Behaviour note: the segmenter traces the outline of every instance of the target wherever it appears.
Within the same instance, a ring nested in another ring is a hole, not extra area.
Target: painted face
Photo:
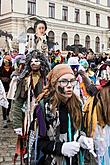
[[[37,36],[43,36],[45,33],[45,25],[43,23],[39,23],[36,28],[36,32]]]
[[[34,71],[35,69],[35,71],[40,69],[40,65],[41,63],[39,59],[32,58],[31,61],[30,65],[32,70]]]
[[[62,76],[58,79],[58,81],[56,85],[56,90],[58,94],[66,98],[67,99],[71,97],[73,92],[73,89],[76,83],[75,78],[72,74],[66,74]]]

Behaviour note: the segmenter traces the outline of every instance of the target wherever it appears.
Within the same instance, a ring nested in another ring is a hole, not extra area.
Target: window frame
[[[62,20],[64,21],[68,21],[68,6],[62,6]]]
[[[55,18],[55,3],[53,3],[49,2],[49,18]]]
[[[36,15],[36,0],[28,0],[28,14],[31,15]]]

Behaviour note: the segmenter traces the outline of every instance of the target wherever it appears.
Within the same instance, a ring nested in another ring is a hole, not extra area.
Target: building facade
[[[27,36],[27,44],[29,48],[33,48],[33,42],[34,38],[33,37],[34,33],[33,29],[35,21],[35,18],[42,19],[46,21],[48,26],[47,31],[47,35],[49,36],[49,40],[56,43],[56,47],[64,51],[67,45],[75,45],[80,44],[87,48],[92,48],[94,52],[98,53],[103,51],[110,47],[110,0],[0,0],[0,29],[8,32],[13,35],[13,44],[18,43],[19,39],[18,39],[21,33],[25,33]],[[3,37],[0,37],[0,47],[4,46],[2,41]]]

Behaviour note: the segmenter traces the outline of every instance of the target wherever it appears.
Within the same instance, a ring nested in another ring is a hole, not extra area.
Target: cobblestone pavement
[[[4,129],[2,125],[3,120],[2,119],[2,111],[0,106],[0,165],[13,165],[13,158],[15,153],[15,149],[17,137],[12,128],[12,123],[11,121],[8,125],[8,128],[6,128]],[[18,156],[18,161],[17,159],[16,165],[20,165],[20,159]]]

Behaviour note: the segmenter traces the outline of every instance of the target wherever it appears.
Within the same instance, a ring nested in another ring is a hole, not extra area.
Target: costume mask
[[[32,58],[30,64],[32,70],[39,70],[40,69],[40,65],[41,63],[39,59]]]
[[[32,66],[33,65],[40,65],[41,63],[39,59],[32,58],[31,61],[30,65]]]

